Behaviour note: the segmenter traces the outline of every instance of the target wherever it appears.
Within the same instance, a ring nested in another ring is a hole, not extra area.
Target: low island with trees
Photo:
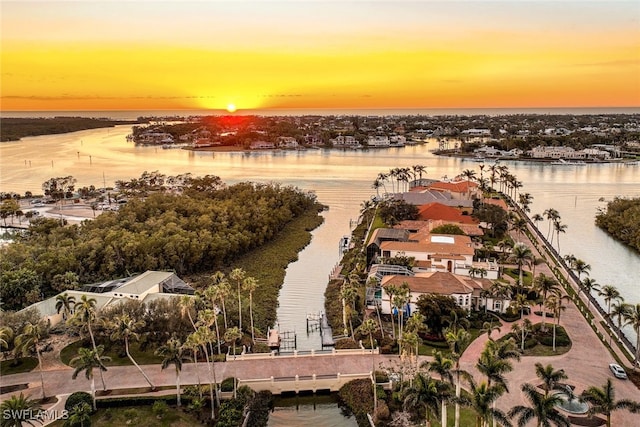
[[[640,252],[640,197],[635,198],[616,198],[612,201],[608,202],[606,209],[599,212],[596,216],[596,225],[618,240]]]

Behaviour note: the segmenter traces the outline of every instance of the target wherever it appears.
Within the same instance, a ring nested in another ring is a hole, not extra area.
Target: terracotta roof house
[[[459,210],[453,207],[447,206],[440,203],[434,202],[419,207],[419,211],[418,218],[421,220],[444,220],[450,222],[469,224],[477,224],[477,221],[469,215],[465,215]]]
[[[420,295],[432,294],[449,296],[453,298],[460,307],[469,310],[480,310],[486,303],[488,308],[494,311],[504,312],[510,305],[510,299],[497,300],[481,295],[482,291],[491,287],[492,281],[485,279],[475,279],[446,272],[433,272],[420,274],[413,276],[387,276],[382,279],[379,291],[374,294],[379,304],[382,314],[391,314],[389,296],[384,289],[388,286],[393,285],[398,287],[405,283],[409,286],[410,295],[408,306],[404,308],[410,314],[418,310],[416,303]]]
[[[476,224],[467,224],[452,222],[445,220],[428,220],[424,221],[416,220],[405,220],[394,226],[394,228],[405,229],[412,233],[429,233],[436,228],[445,225],[454,225],[458,227],[468,236],[482,236],[485,232]]]
[[[503,199],[485,198],[481,201],[485,204],[489,204],[501,207],[504,210],[508,212],[509,210],[508,206],[504,200]]]
[[[440,181],[430,185],[429,189],[437,191],[446,191],[450,193],[454,199],[471,199],[475,196],[478,197],[481,195],[478,184],[472,181],[462,180],[464,181],[447,182],[449,181]]]

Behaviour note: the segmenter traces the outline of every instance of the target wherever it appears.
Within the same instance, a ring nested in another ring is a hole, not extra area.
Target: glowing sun
[[[228,112],[233,113],[237,110],[235,104],[229,103],[226,108]]]

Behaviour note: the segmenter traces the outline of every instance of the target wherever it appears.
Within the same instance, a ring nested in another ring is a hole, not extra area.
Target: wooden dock
[[[321,324],[320,331],[322,344],[322,348],[329,347],[334,347],[335,343],[333,337],[332,330],[328,323],[327,317],[323,314],[321,317]]]

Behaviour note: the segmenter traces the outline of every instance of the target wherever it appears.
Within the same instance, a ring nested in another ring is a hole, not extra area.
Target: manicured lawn
[[[201,424],[197,419],[190,414],[177,409],[173,407],[160,419],[154,414],[149,406],[139,407],[115,408],[99,409],[91,418],[91,427],[120,427],[128,425],[140,427],[187,427]],[[61,427],[65,424],[62,419],[50,425],[54,427]]]
[[[137,363],[141,365],[150,364],[157,364],[161,363],[162,359],[160,356],[155,356],[153,348],[148,348],[147,351],[140,351],[138,343],[132,343],[130,346],[130,352]],[[62,349],[60,355],[62,362],[68,365],[70,360],[77,355],[78,349],[84,346],[84,347],[91,348],[91,344],[89,340],[85,341],[80,340],[73,343]],[[120,357],[116,345],[110,349],[105,350],[105,355],[113,359],[109,362],[105,363],[106,366],[119,366],[132,365],[128,357]]]
[[[0,375],[8,375],[27,372],[31,371],[38,366],[38,362],[37,358],[33,357],[23,357],[16,360],[5,360],[0,363]]]
[[[567,352],[571,349],[571,346],[556,346],[556,351],[554,352],[552,347],[543,345],[538,343],[536,346],[529,349],[525,349],[523,356],[554,356],[561,355]]]

